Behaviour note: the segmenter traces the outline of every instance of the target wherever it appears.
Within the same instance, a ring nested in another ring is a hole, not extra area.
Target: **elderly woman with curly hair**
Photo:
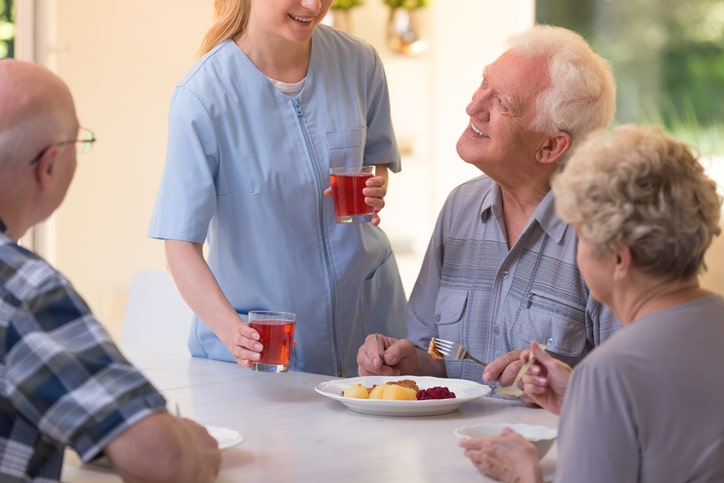
[[[693,150],[652,127],[622,126],[610,132],[601,133],[588,140],[574,154],[552,185],[559,216],[574,226],[579,237],[577,261],[594,298],[609,306],[625,326],[573,369],[532,345],[537,362],[523,379],[525,393],[544,408],[560,414],[556,481],[601,482],[724,481],[724,385],[720,374],[724,363],[724,298],[700,288],[698,279],[706,250],[720,232],[721,200],[715,182],[707,177]],[[534,446],[508,429],[498,436],[460,442],[473,464],[488,475],[504,481],[543,481]]]

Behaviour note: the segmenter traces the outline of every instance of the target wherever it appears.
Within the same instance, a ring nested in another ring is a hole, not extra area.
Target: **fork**
[[[462,360],[466,359],[474,362],[483,367],[485,367],[487,364],[473,357],[464,346],[456,342],[434,338],[433,341],[434,348],[445,356],[451,359]]]

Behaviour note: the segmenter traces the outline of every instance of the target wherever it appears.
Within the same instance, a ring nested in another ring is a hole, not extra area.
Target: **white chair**
[[[131,283],[121,335],[120,347],[149,349],[163,353],[188,354],[187,343],[193,313],[179,293],[169,273],[159,270],[142,270],[135,275]]]

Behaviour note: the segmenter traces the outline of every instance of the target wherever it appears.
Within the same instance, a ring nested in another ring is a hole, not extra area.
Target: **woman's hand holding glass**
[[[261,357],[262,344],[259,342],[260,336],[258,332],[243,321],[240,320],[233,328],[225,344],[238,364],[247,368],[251,368],[252,363],[258,361]]]
[[[370,223],[378,226],[381,220],[377,213],[384,208],[385,204],[384,198],[387,192],[388,178],[388,172],[386,164],[375,165],[375,175],[366,181],[366,186],[363,191],[365,198],[365,203],[374,208],[374,215]],[[323,191],[324,196],[331,197],[333,193],[330,186]]]

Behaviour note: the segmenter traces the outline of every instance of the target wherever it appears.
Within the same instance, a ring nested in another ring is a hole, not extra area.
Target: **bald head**
[[[63,81],[49,70],[39,64],[11,59],[2,59],[0,63],[0,163],[20,162],[37,153],[38,149],[56,140],[60,136],[67,136],[77,122],[73,101],[70,91]]]
[[[75,149],[56,144],[63,140],[74,139],[78,132],[78,123],[71,94],[68,88],[60,78],[41,65],[10,59],[0,60],[0,218],[12,237],[17,240],[28,228],[45,219],[60,205],[72,180],[76,165]]]

